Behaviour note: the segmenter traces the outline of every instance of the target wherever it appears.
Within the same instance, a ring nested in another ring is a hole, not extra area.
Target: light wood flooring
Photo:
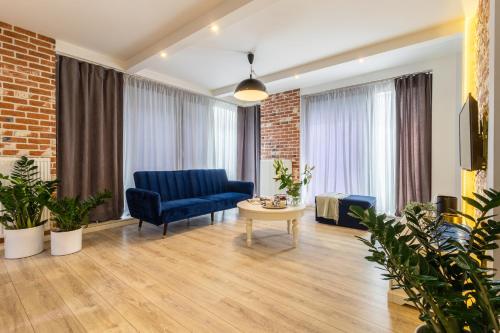
[[[127,332],[131,331],[150,332],[383,332],[412,332],[418,323],[417,313],[413,308],[387,303],[387,282],[380,278],[380,271],[364,259],[366,247],[353,237],[366,232],[315,223],[313,213],[308,211],[300,226],[299,247],[292,248],[291,236],[286,233],[286,222],[271,222],[255,221],[252,249],[245,246],[245,227],[234,211],[226,213],[222,223],[220,213],[215,224],[210,226],[209,217],[193,218],[188,227],[185,221],[170,225],[168,237],[162,238],[162,228],[144,223],[141,232],[133,225],[84,234],[84,249],[79,253],[62,257],[51,257],[49,251],[33,257],[19,260],[0,260],[0,332]]]

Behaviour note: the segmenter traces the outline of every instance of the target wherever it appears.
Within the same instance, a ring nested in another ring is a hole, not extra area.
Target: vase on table
[[[289,206],[295,207],[300,205],[301,203],[301,199],[300,195],[296,196],[291,196],[290,194],[289,199]]]

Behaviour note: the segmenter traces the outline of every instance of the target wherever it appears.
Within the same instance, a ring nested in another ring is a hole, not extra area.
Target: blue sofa
[[[229,181],[224,169],[208,169],[206,170],[159,171],[142,171],[134,173],[135,188],[126,189],[126,198],[129,210],[132,217],[139,219],[139,229],[144,221],[157,225],[164,225],[163,235],[166,234],[168,223],[206,214],[210,214],[213,225],[214,212],[234,208],[238,202],[248,199],[253,197],[254,186],[253,182]]]

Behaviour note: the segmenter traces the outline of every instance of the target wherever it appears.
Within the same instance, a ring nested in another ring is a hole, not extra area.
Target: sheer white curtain
[[[315,195],[328,192],[337,192],[349,194],[371,195],[377,197],[377,210],[394,214],[395,206],[395,101],[394,80],[389,80],[372,84],[335,90],[320,94],[303,97],[302,116],[302,162],[315,166],[312,181],[304,193],[306,204],[313,204]]]
[[[124,75],[124,137],[123,141],[124,161],[124,190],[134,186],[133,175],[134,171],[155,170],[173,170],[203,168],[225,168],[229,179],[236,179],[237,139],[236,137],[237,123],[236,115],[237,109],[235,105],[167,86],[156,82],[131,76]],[[125,202],[125,214],[129,213]]]
[[[227,171],[228,178],[233,180],[237,178],[237,107],[231,104],[216,100],[211,100],[211,108],[213,111],[214,123],[213,130],[213,144],[215,148],[213,156],[214,160],[213,166],[216,168],[221,168]]]

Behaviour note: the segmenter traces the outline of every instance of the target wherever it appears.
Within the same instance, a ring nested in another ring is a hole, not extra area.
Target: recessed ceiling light
[[[215,24],[212,24],[210,28],[210,30],[214,33],[218,33],[219,31],[219,26]]]
[[[365,62],[365,58],[359,58],[358,62],[360,63],[364,63]]]
[[[294,77],[295,79],[299,79],[300,77],[300,75],[299,74],[295,74]]]
[[[160,55],[162,58],[166,58],[167,57],[167,53],[163,51],[163,52],[160,53]]]

